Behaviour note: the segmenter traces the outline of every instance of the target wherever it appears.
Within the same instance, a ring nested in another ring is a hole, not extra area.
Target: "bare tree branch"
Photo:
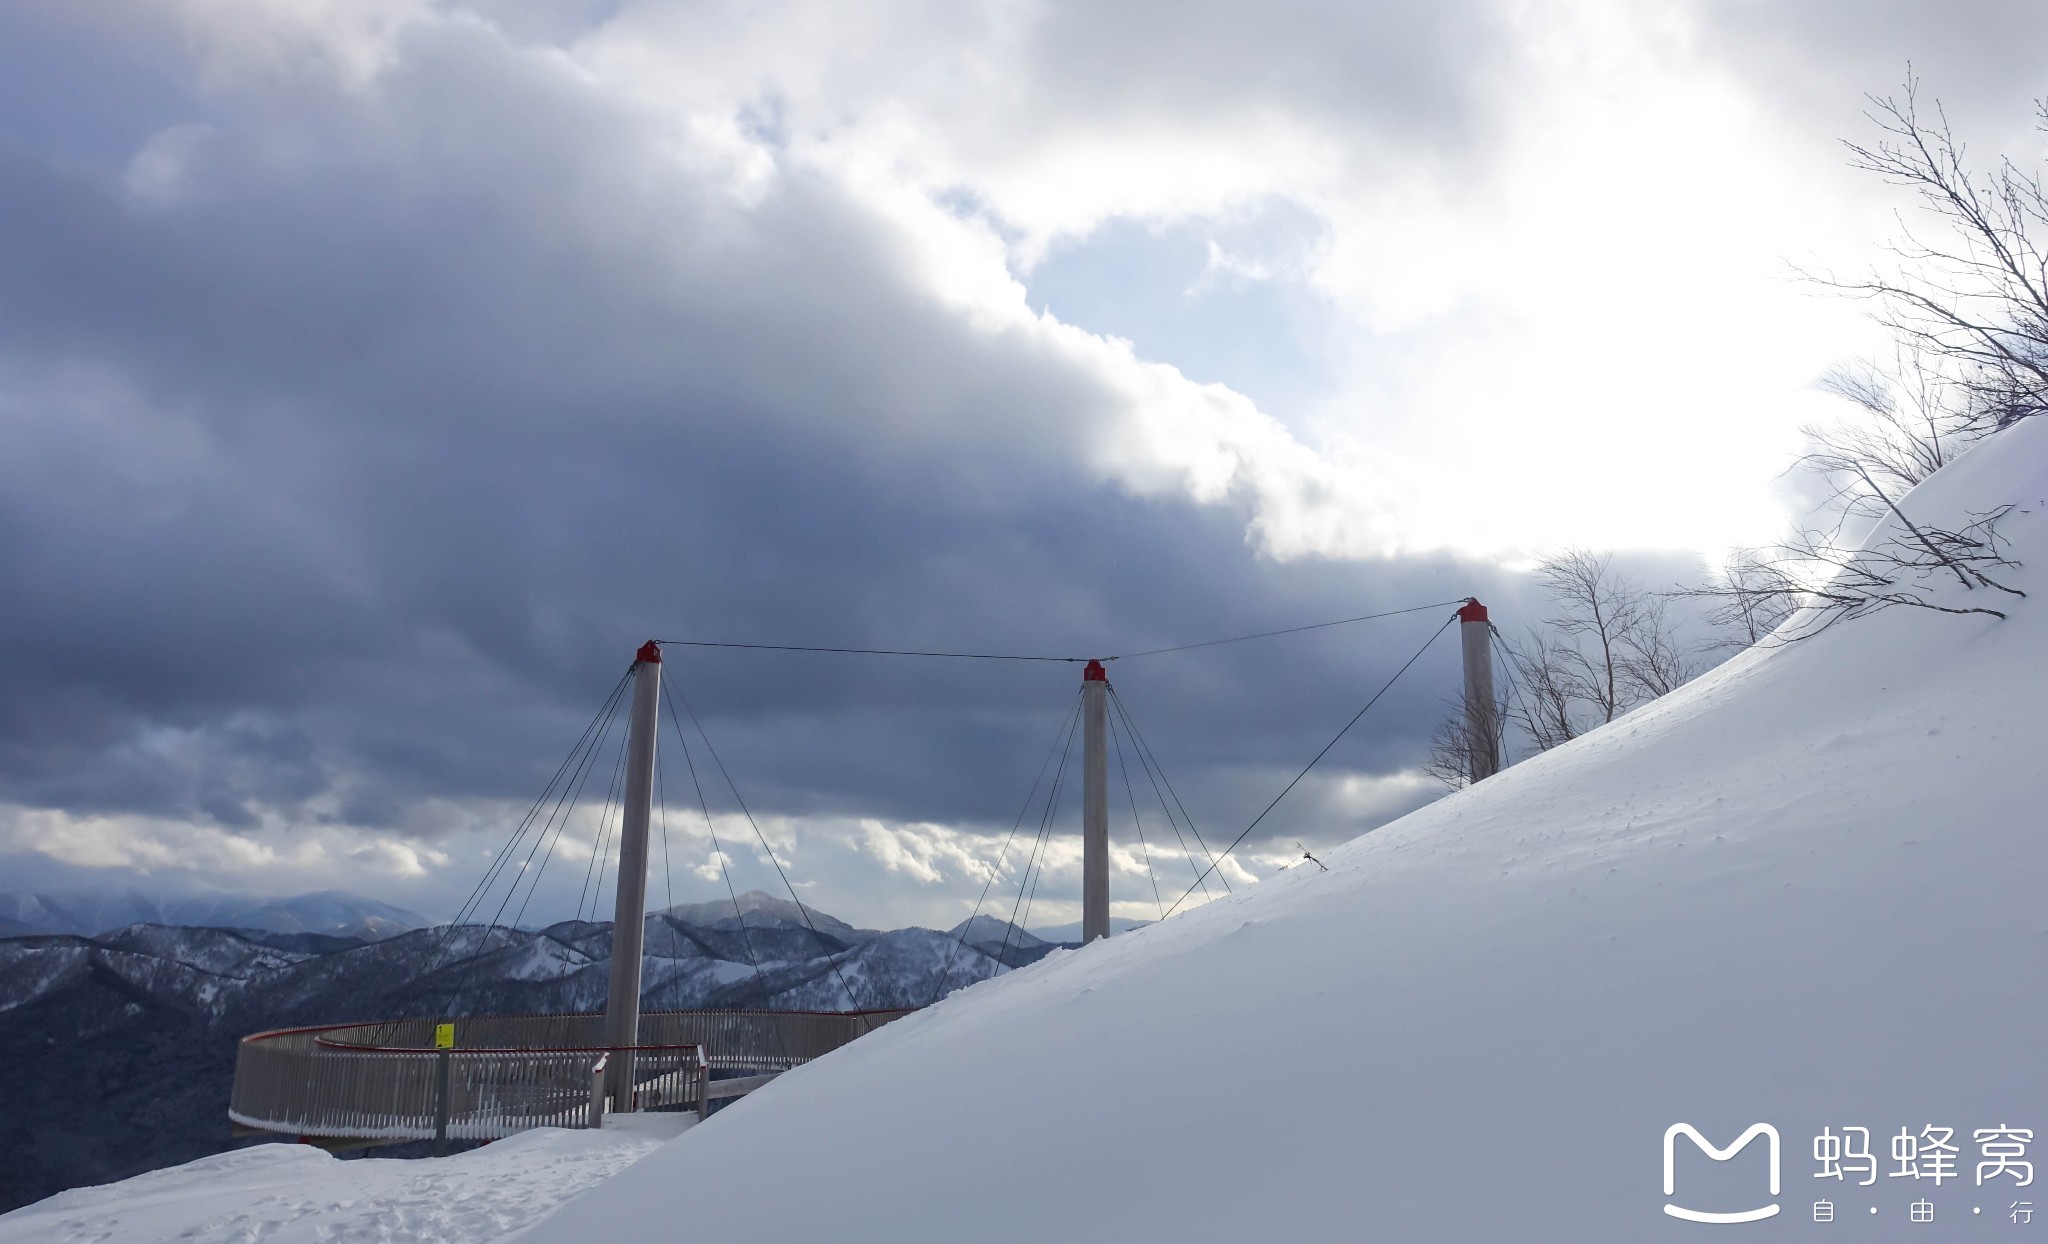
[[[1512,711],[1513,720],[1523,729],[1536,749],[1544,751],[1569,741],[1584,731],[1573,710],[1581,695],[1578,681],[1560,657],[1566,645],[1532,627],[1524,642],[1503,641],[1521,694]]]
[[[1907,351],[1944,364],[1965,396],[1969,418],[1987,431],[2048,410],[2048,257],[2042,242],[2048,234],[2048,198],[2039,172],[2026,172],[2005,158],[1983,172],[1974,171],[1937,100],[1930,115],[1920,111],[1917,80],[1909,76],[1900,96],[1871,96],[1868,116],[1880,135],[1869,144],[1846,142],[1852,167],[1914,192],[1933,231],[1930,239],[1902,217],[1899,236],[1890,247],[1895,267],[1853,278],[1809,274],[1826,286],[1878,303],[1878,316]],[[2037,103],[2038,125],[2048,132],[2048,101]]]
[[[1611,570],[1611,554],[1598,554],[1571,548],[1541,564],[1536,572],[1560,607],[1549,623],[1556,631],[1579,642],[1555,647],[1555,658],[1569,673],[1577,697],[1592,702],[1604,723],[1612,720],[1628,708],[1631,694],[1624,675],[1624,638],[1640,624],[1647,597],[1635,584]]]
[[[1656,596],[1645,596],[1635,623],[1620,638],[1622,679],[1636,703],[1646,702],[1670,693],[1699,674],[1702,666],[1680,645],[1676,625],[1670,620],[1666,599]]]
[[[1782,625],[1764,642],[1785,643],[1813,636],[1844,620],[1898,605],[1954,615],[1984,615],[2002,619],[2008,615],[1987,604],[1961,603],[1937,593],[1930,580],[1956,575],[1966,590],[1986,588],[2021,598],[2025,593],[1994,578],[1990,571],[2014,566],[1996,524],[2014,507],[2008,505],[1972,517],[1967,525],[1954,530],[1897,519],[1907,529],[1880,528],[1863,548],[1847,548],[1832,535],[1805,529],[1777,548],[1761,554],[1744,577],[1676,591],[1670,595],[1718,601],[1725,610],[1801,612],[1787,625]]]
[[[1788,582],[1784,573],[1763,550],[1745,548],[1732,551],[1723,562],[1713,583],[1706,588],[1677,588],[1671,596],[1704,598],[1715,602],[1706,613],[1707,620],[1724,634],[1712,646],[1725,649],[1745,648],[1762,642],[1798,610],[1802,589]]]

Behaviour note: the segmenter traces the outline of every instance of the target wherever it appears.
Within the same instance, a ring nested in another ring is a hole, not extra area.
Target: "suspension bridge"
[[[832,1011],[643,1009],[644,932],[657,808],[667,878],[667,793],[657,754],[664,719],[686,764],[757,978],[761,970],[715,826],[686,719],[813,935],[818,929],[689,701],[663,682],[663,648],[714,648],[945,660],[1057,663],[1081,666],[1080,694],[1063,721],[925,1004],[955,987],[954,964],[1035,808],[1040,811],[994,970],[1002,971],[1011,938],[1030,918],[1062,789],[1069,788],[1075,742],[1080,744],[1083,946],[1110,935],[1110,755],[1115,756],[1163,920],[1214,883],[1230,888],[1221,865],[1453,624],[1460,626],[1463,777],[1475,783],[1496,773],[1505,760],[1494,658],[1504,645],[1483,604],[1469,598],[1106,657],[666,640],[645,642],[434,946],[433,962],[456,970],[463,988],[501,930],[518,928],[621,715],[625,720],[579,901],[596,915],[610,853],[617,851],[605,1010],[586,1014],[454,1017],[454,998],[444,1000],[440,1015],[258,1032],[239,1041],[229,1116],[238,1133],[287,1136],[335,1147],[431,1139],[442,1153],[450,1141],[495,1139],[537,1126],[601,1127],[608,1113],[690,1109],[700,1116],[911,1011],[861,1007],[834,956],[830,961],[847,1009]],[[1116,662],[1453,608],[1452,612],[1230,843],[1212,852],[1108,675]],[[1191,867],[1193,881],[1169,907],[1158,887],[1129,769],[1134,757]],[[493,895],[497,903],[480,929],[477,923]]]

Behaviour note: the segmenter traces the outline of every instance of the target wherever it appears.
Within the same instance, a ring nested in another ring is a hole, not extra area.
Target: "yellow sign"
[[[451,1023],[441,1023],[436,1025],[434,1037],[436,1049],[453,1049],[455,1042],[455,1025]]]

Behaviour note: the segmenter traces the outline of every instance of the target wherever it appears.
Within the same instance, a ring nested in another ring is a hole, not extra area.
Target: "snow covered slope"
[[[264,1144],[172,1167],[105,1186],[75,1189],[0,1218],[0,1244],[153,1244],[174,1240],[187,1244],[334,1244],[347,1241],[485,1244],[523,1226],[690,1128],[694,1115],[650,1114],[615,1120],[603,1131],[536,1130],[447,1158],[406,1160],[367,1157],[344,1161],[310,1145]]]
[[[1056,943],[1079,943],[1082,938],[1082,924],[1078,921],[1066,924],[1039,928],[1033,931],[1039,939]],[[1155,921],[1112,916],[1109,929],[1114,936],[1151,924]]]
[[[1663,701],[1329,854],[1330,873],[1299,869],[1188,914],[976,986],[778,1081],[611,1180],[589,1201],[536,1227],[530,1240],[644,1242],[698,1239],[982,1241],[1235,1240],[1551,1241],[1779,1238],[1948,1240],[2009,1237],[2008,1204],[2031,1197],[2009,1172],[1978,1188],[1976,1128],[2048,1128],[2048,1029],[2047,796],[2048,578],[2035,563],[2012,577],[2032,593],[2005,622],[1892,609],[1780,649],[1750,652]],[[2005,527],[2021,560],[2048,562],[2048,419],[2005,432],[1913,494],[1923,517],[2018,503]],[[1783,1136],[1782,1195],[1769,1195],[1761,1143],[1720,1164],[1681,1139],[1675,1197],[1662,1189],[1664,1133],[1683,1121],[1720,1146],[1761,1122]],[[1891,1136],[1952,1127],[1960,1179],[1893,1177]],[[1814,1138],[1869,1127],[1875,1180],[1815,1178]],[[1709,1227],[1668,1217],[1665,1205],[1725,1212],[1778,1206],[1760,1225]],[[1936,1228],[1906,1220],[1916,1199],[1933,1206]],[[1835,1223],[1812,1221],[1820,1199],[1836,1206]]]
[[[338,1158],[309,1146],[268,1144],[166,1168],[93,1189],[76,1189],[0,1217],[0,1244],[157,1244],[167,1239],[189,1244],[332,1244],[346,1240],[481,1244],[507,1235],[691,1128],[695,1115],[638,1115],[615,1120],[599,1132],[542,1127],[450,1158]]]

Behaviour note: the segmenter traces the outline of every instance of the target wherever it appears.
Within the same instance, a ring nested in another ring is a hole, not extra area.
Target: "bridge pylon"
[[[634,1049],[639,1040],[645,905],[662,670],[661,649],[651,640],[637,650],[627,743],[626,780],[622,811],[619,860],[604,1032],[606,1044],[614,1049],[606,1070],[606,1093],[615,1111],[631,1111],[635,1071]]]
[[[1110,935],[1106,748],[1108,683],[1105,667],[1097,660],[1090,660],[1085,667],[1082,691],[1083,743],[1083,907],[1082,938],[1083,944]]]
[[[1496,773],[1501,766],[1501,725],[1494,684],[1490,622],[1487,608],[1475,598],[1469,598],[1456,614],[1460,621],[1463,674],[1462,698],[1464,710],[1465,750],[1468,782],[1476,783]]]

